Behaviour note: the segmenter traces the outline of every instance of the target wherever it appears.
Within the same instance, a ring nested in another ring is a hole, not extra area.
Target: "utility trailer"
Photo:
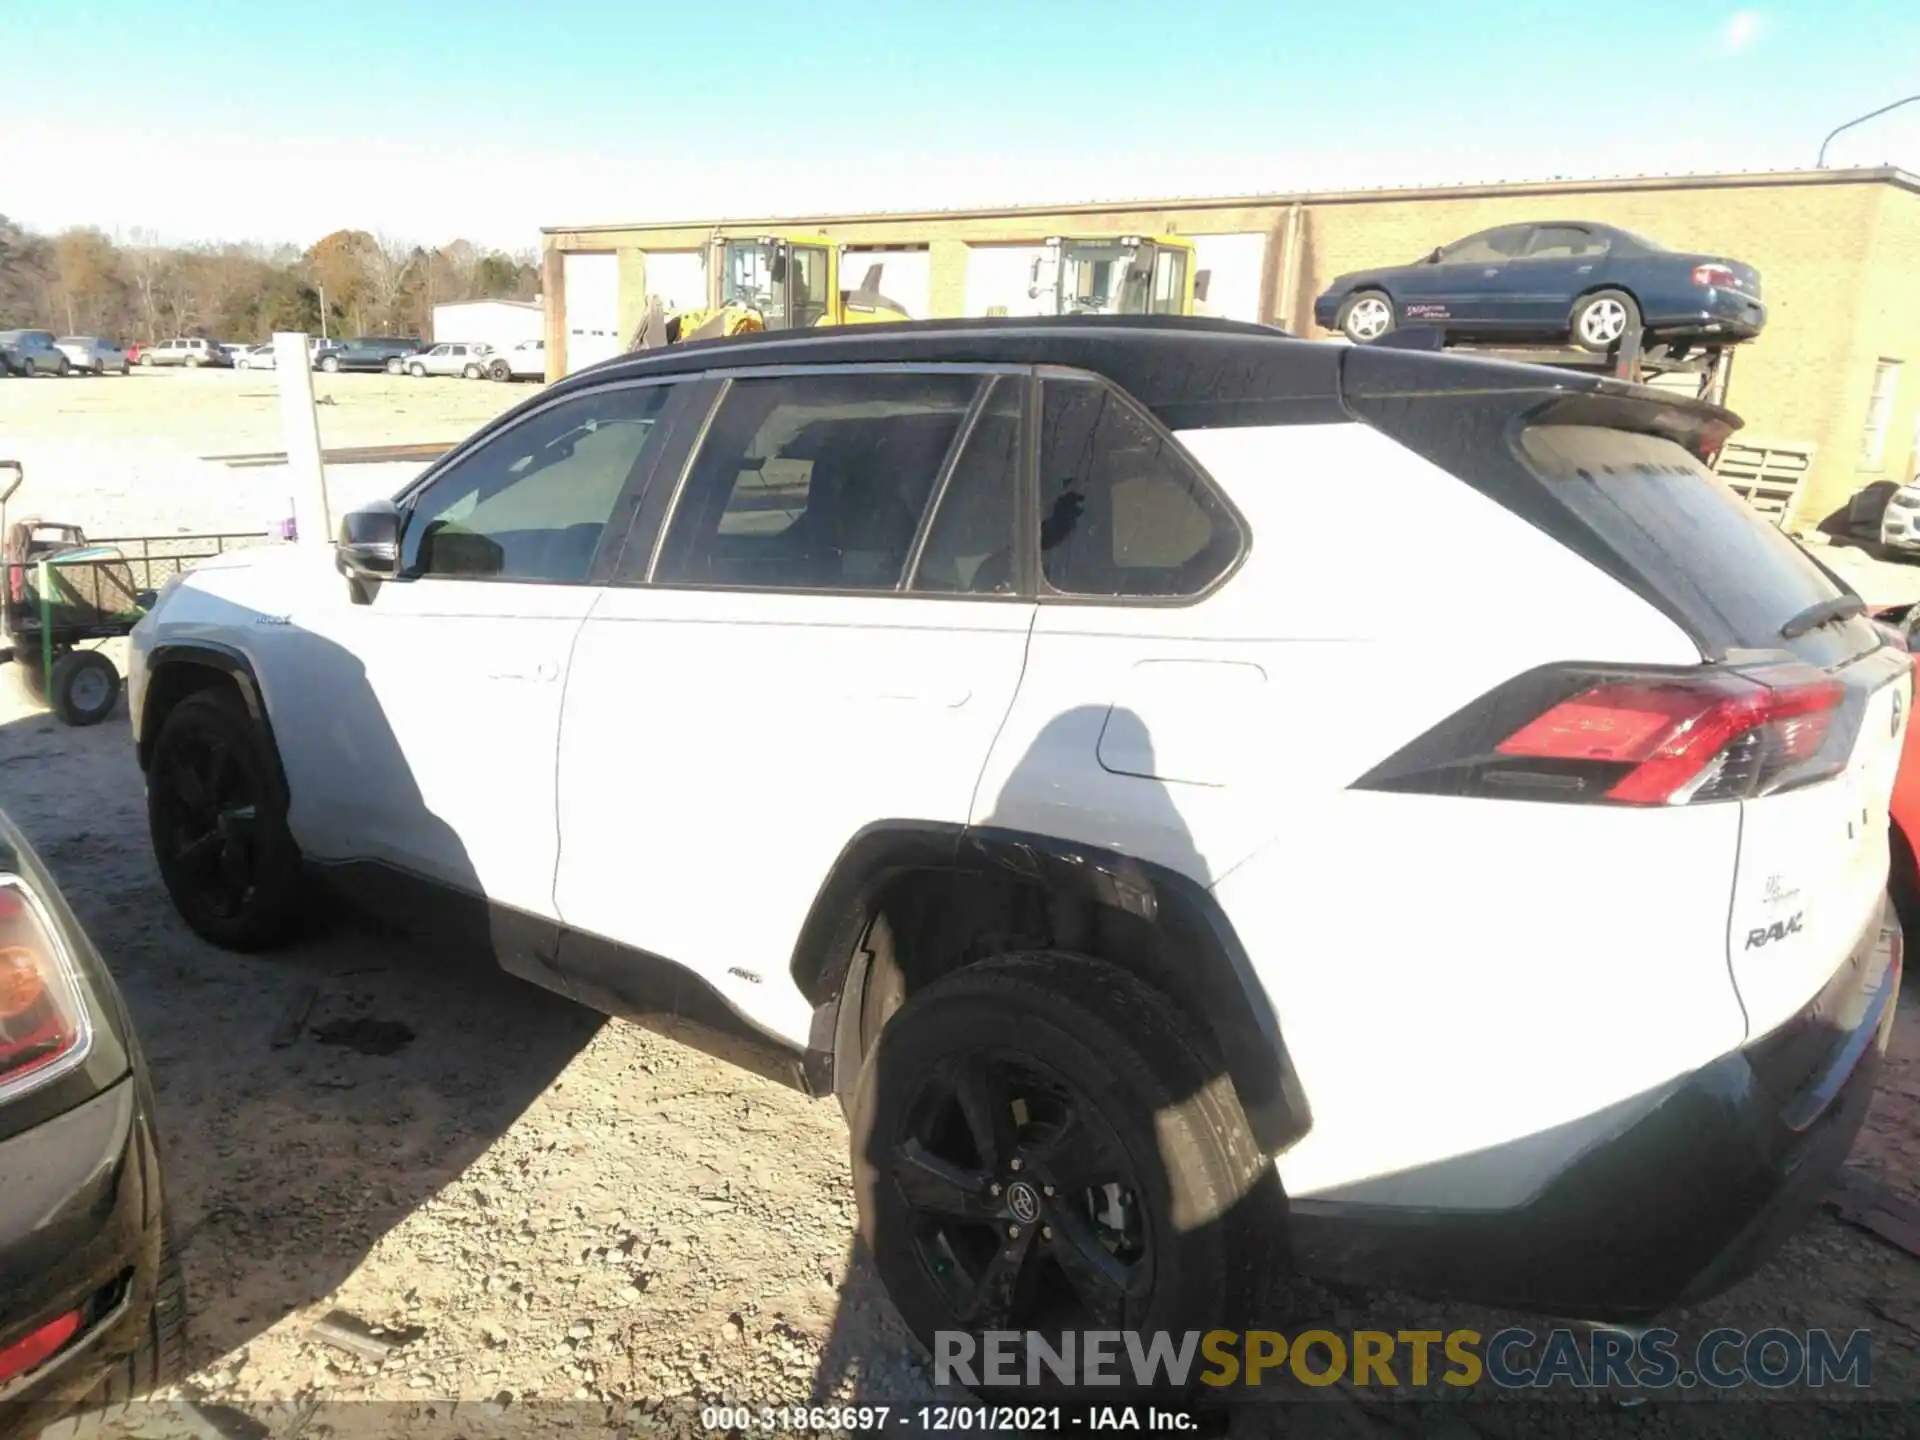
[[[6,508],[25,479],[19,462],[0,460],[0,662],[17,662],[29,693],[68,725],[92,725],[108,717],[118,700],[122,680],[111,659],[97,647],[101,642],[127,636],[152,604],[161,584],[193,563],[232,548],[267,542],[267,534],[183,535],[90,540],[78,525],[35,518],[7,521]]]

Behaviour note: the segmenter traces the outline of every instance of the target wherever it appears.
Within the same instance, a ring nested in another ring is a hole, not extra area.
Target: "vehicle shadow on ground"
[[[185,927],[166,896],[148,838],[144,793],[124,708],[96,728],[67,729],[40,713],[0,726],[0,800],[44,858],[123,989],[155,1084],[170,1216],[179,1242],[190,1297],[189,1368],[202,1368],[288,1316],[332,1295],[388,1232],[466,1171],[553,1081],[600,1027],[602,1016],[499,972],[487,956],[436,949],[398,931],[328,913],[322,905],[300,940],[270,955],[246,956],[216,950]],[[407,771],[357,663],[329,644],[332,655],[309,657],[326,669],[338,723],[387,786],[407,786]],[[366,1314],[367,1324],[405,1325],[405,1314]]]

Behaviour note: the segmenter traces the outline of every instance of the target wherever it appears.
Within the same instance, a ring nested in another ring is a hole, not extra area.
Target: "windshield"
[[[785,284],[775,284],[772,273],[776,246],[758,241],[729,239],[724,248],[720,303],[741,305],[757,311],[768,329],[785,328],[786,314]]]
[[[1062,245],[1059,296],[1059,314],[1143,314],[1148,312],[1154,247],[1127,246],[1119,242],[1092,242],[1070,241]]]

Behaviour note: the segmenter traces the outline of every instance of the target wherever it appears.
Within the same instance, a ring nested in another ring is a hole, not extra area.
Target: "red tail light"
[[[1737,288],[1737,279],[1731,268],[1723,264],[1709,263],[1696,266],[1692,272],[1692,282],[1697,288]]]
[[[91,1034],[88,1015],[72,965],[42,917],[38,901],[16,877],[0,877],[0,1102],[79,1063],[89,1049]]]
[[[1753,798],[1817,781],[1843,770],[1863,716],[1865,695],[1808,666],[1784,664],[1738,670],[1715,667],[1656,672],[1607,671],[1585,666],[1548,666],[1516,677],[1428,730],[1353,784],[1360,789],[1571,803],[1662,806]]]
[[[1628,767],[1605,791],[1606,798],[1621,804],[1656,805],[1753,795],[1778,787],[1783,780],[1805,781],[1807,767],[1819,765],[1828,735],[1847,697],[1844,685],[1824,679],[1784,688],[1771,688],[1732,674],[1705,680],[1612,682],[1585,689],[1518,729],[1496,747],[1502,756]],[[1837,769],[1844,756],[1835,756],[1830,769]]]

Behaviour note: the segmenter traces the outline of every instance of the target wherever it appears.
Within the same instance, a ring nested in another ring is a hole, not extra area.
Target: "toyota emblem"
[[[1014,1181],[1006,1189],[1006,1202],[1010,1212],[1016,1220],[1023,1224],[1031,1224],[1038,1218],[1040,1211],[1040,1199],[1033,1187],[1023,1181]]]

